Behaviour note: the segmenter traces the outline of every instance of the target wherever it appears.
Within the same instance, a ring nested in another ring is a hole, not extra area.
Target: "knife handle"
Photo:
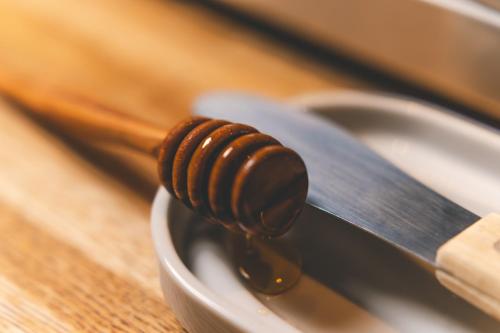
[[[497,319],[500,320],[500,214],[489,214],[463,231],[440,247],[437,253],[437,267],[436,276],[440,283],[453,292]]]

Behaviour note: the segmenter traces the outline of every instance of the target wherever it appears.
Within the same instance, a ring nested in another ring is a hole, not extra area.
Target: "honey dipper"
[[[189,117],[176,125],[166,133],[163,129],[73,95],[67,94],[33,82],[15,79],[2,75],[0,79],[0,91],[15,102],[26,107],[27,111],[47,121],[73,136],[89,141],[96,141],[124,146],[156,157],[160,181],[170,194],[205,217],[230,229],[242,231],[253,235],[278,236],[287,231],[303,208],[308,188],[308,178],[304,162],[296,152],[281,145],[278,141],[250,126],[202,117]]]

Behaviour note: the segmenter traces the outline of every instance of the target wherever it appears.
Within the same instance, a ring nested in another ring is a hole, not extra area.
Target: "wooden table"
[[[134,332],[183,331],[173,314],[163,302],[158,280],[156,263],[149,232],[149,206],[157,184],[153,161],[126,152],[110,151],[104,147],[91,147],[60,136],[25,116],[19,108],[0,99],[0,273],[0,331],[5,332]],[[278,97],[284,97],[308,91],[360,86],[364,84],[334,68],[319,64],[266,36],[197,3],[188,1],[86,0],[0,0],[0,69],[22,76],[43,80],[89,97],[109,106],[168,127],[188,113],[193,99],[201,93],[215,89],[237,89]]]

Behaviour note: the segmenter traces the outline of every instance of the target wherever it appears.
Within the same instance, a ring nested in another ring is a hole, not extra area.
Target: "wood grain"
[[[500,214],[489,214],[447,242],[439,249],[436,260],[439,268],[436,275],[440,282],[458,295],[500,320],[500,286],[499,282],[500,270],[500,252],[496,245],[500,240]]]
[[[199,93],[212,89],[236,89],[279,96],[286,96],[310,90],[320,90],[348,84],[352,80],[325,67],[314,63],[283,48],[260,35],[228,22],[190,1],[137,1],[129,0],[87,1],[83,3],[74,0],[63,2],[52,0],[41,2],[33,0],[7,1],[3,0],[0,9],[0,47],[2,51],[0,62],[25,75],[40,77],[58,83],[69,90],[73,88],[85,95],[104,102],[114,108],[139,114],[153,121],[167,123],[188,111],[193,100]]]
[[[0,246],[0,265],[4,279],[12,281],[32,303],[44,308],[55,318],[51,320],[61,322],[79,331],[89,332],[104,331],[160,331],[164,332],[173,331],[176,327],[171,314],[167,313],[165,306],[154,292],[140,287],[138,283],[120,276],[103,267],[72,246],[47,234],[14,214],[9,214],[9,210],[2,207],[0,231],[4,238]]]
[[[182,331],[172,313],[163,302],[159,287],[155,258],[150,240],[148,221],[150,200],[157,185],[155,165],[137,154],[103,146],[72,142],[41,127],[23,115],[21,109],[0,101],[0,231],[3,235],[0,247],[0,331],[25,332],[135,332]],[[106,106],[155,123],[158,127],[169,127],[187,114],[194,98],[203,92],[214,89],[236,89],[282,97],[313,90],[321,90],[362,84],[337,71],[315,63],[267,37],[238,25],[192,1],[79,0],[0,0],[0,69],[92,100]]]

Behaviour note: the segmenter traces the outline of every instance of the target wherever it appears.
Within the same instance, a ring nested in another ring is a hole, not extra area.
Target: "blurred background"
[[[392,91],[421,98],[450,107],[454,110],[498,124],[500,67],[500,14],[491,6],[475,1],[405,1],[389,0],[367,1],[289,1],[227,0],[210,2],[202,1],[91,2],[83,4],[70,1],[23,1],[1,1],[0,64],[2,69],[61,87],[121,111],[137,115],[143,119],[168,126],[187,113],[197,95],[212,90],[238,90],[282,98],[312,91],[335,89],[363,89]],[[153,176],[149,183],[156,184]]]
[[[196,96],[214,90],[244,91],[284,100],[306,92],[346,89],[356,89],[402,94],[445,106],[459,113],[499,129],[500,120],[500,16],[498,0],[374,0],[329,1],[325,0],[272,0],[172,1],[148,0],[0,0],[0,72],[58,87],[95,102],[167,128],[188,114]],[[149,206],[158,184],[154,162],[137,154],[76,140],[52,127],[41,126],[25,115],[20,107],[1,99],[0,104],[0,254],[0,328],[31,332],[76,330],[95,331],[104,327],[121,331],[183,331],[164,302],[158,286],[155,258],[150,242],[148,220]]]

